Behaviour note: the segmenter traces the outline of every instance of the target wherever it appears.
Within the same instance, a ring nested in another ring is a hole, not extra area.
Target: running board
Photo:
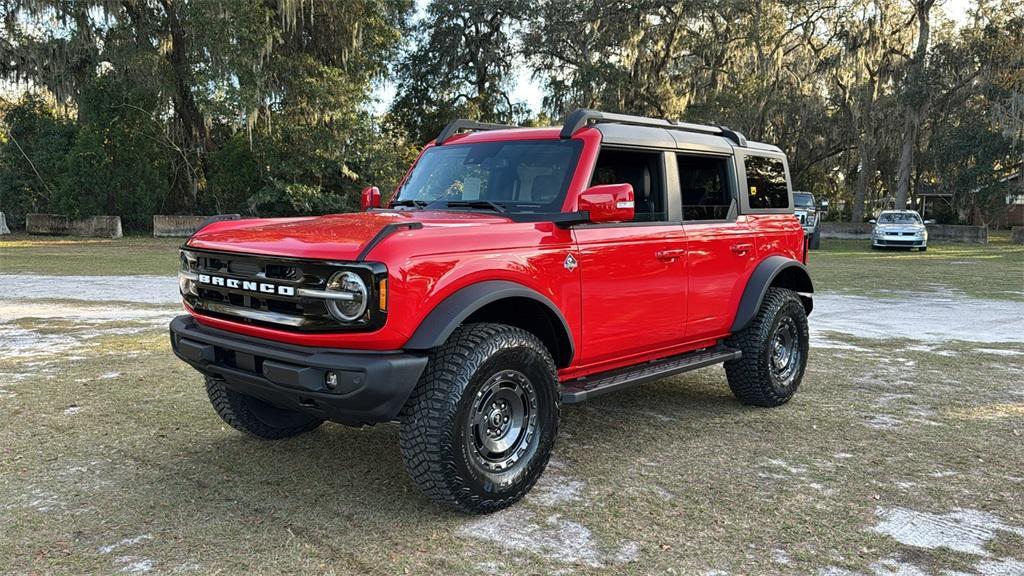
[[[596,396],[712,365],[740,358],[742,351],[724,346],[715,347],[661,359],[565,382],[562,387],[561,400],[562,404],[572,404],[579,403]]]

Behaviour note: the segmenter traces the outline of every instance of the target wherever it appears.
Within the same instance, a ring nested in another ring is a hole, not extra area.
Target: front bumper
[[[927,245],[927,238],[902,236],[896,237],[881,236],[883,237],[873,237],[873,245],[877,247],[905,247],[903,248],[924,247]]]
[[[396,351],[377,352],[308,347],[267,341],[203,326],[188,314],[174,318],[170,325],[171,344],[176,355],[205,375],[221,380],[231,389],[283,408],[302,412],[348,425],[370,424],[394,420],[411,393],[427,363],[427,356]],[[338,376],[334,389],[327,388],[326,379],[328,371]]]

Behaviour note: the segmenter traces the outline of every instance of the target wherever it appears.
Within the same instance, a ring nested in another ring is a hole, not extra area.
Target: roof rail
[[[564,139],[571,138],[578,130],[589,125],[603,123],[612,123],[639,126],[664,128],[722,136],[731,140],[739,146],[745,147],[747,143],[746,139],[741,133],[722,126],[716,126],[696,124],[671,120],[602,112],[596,110],[579,108],[575,110],[566,117],[559,137]]]
[[[466,119],[457,119],[448,124],[441,132],[435,140],[435,145],[441,145],[453,136],[462,131],[480,131],[516,128],[516,126],[505,125],[492,123],[486,123],[478,122]]]

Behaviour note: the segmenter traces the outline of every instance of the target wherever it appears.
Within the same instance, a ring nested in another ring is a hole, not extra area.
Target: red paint
[[[587,212],[591,222],[598,223],[628,222],[634,219],[634,196],[631,184],[607,184],[590,187],[579,195],[577,200],[578,210]]]
[[[378,187],[374,186],[368,186],[361,191],[361,208],[364,212],[372,208],[381,208],[381,193]]]
[[[741,216],[734,222],[581,225],[567,230],[550,223],[518,223],[499,215],[482,212],[413,211],[373,210],[361,213],[302,218],[229,221],[212,224],[189,241],[189,245],[201,249],[337,261],[354,261],[383,226],[395,222],[421,222],[423,228],[399,230],[372,248],[365,259],[387,264],[389,277],[389,308],[386,326],[373,332],[297,333],[207,317],[190,310],[205,325],[266,339],[302,345],[367,350],[399,350],[434,306],[459,289],[484,280],[509,280],[533,289],[557,305],[569,325],[577,352],[572,365],[559,371],[565,380],[711,345],[727,335],[746,282],[759,261],[776,253],[800,261],[805,253],[802,228],[792,215]],[[584,144],[562,211],[592,210],[602,219],[624,217],[624,210],[609,207],[628,198],[621,184],[586,193],[600,146],[600,132],[588,127],[573,136]],[[450,142],[471,142],[559,138],[559,128],[488,131],[456,136]],[[579,265],[570,271],[564,264],[571,253]]]

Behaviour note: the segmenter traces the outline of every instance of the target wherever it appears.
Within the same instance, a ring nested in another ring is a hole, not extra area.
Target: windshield
[[[879,217],[877,221],[880,224],[921,224],[921,217],[917,214],[912,212],[894,213],[882,213]]]
[[[800,192],[794,192],[793,195],[795,206],[800,207],[814,207],[814,197],[810,193]]]
[[[559,212],[576,164],[582,142],[571,140],[543,140],[539,141],[512,141],[436,146],[424,152],[404,185],[400,188],[393,204],[399,206],[442,208],[480,209],[514,213],[531,212]]]

